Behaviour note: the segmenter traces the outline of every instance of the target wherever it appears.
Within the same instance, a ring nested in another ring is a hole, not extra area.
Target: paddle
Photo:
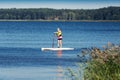
[[[52,48],[54,48],[54,34],[53,37]]]

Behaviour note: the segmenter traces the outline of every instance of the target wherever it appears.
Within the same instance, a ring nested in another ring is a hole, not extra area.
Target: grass
[[[68,80],[120,80],[120,46],[115,46],[110,43],[107,43],[109,44],[105,47],[104,45],[103,49],[99,49],[95,47],[90,49],[82,50],[83,57],[84,56],[88,54],[91,56],[91,59],[85,63],[79,63],[78,67],[80,68],[76,70],[78,71],[76,73],[74,70],[68,69],[69,74],[72,74],[68,76],[72,77]]]

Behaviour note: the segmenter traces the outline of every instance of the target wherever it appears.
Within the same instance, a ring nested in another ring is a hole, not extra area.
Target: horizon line
[[[36,7],[30,7],[32,8],[28,7],[30,8],[25,7],[27,8],[24,8],[20,7],[22,8],[17,7],[9,8],[5,7],[7,8],[0,8],[1,9],[55,9],[59,10],[63,9],[76,10],[80,10],[80,8],[78,9],[76,8],[77,9],[65,8],[59,8],[61,9],[57,8],[53,8],[43,7],[38,8]],[[92,9],[90,10],[95,9],[108,8],[111,7],[120,7],[120,6],[104,6],[106,7],[94,8],[88,8],[89,10]],[[87,10],[87,8],[81,8],[82,9]]]

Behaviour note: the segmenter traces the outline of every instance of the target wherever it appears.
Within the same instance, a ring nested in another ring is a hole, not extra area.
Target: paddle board
[[[52,51],[65,50],[74,50],[74,48],[41,48],[42,51],[48,51],[48,50]]]

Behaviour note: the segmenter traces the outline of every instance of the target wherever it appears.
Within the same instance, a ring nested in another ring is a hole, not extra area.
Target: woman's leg
[[[62,48],[62,40],[58,40],[58,48]]]
[[[60,40],[58,40],[57,45],[59,49],[60,46]]]
[[[60,40],[60,48],[62,48],[62,40]]]

